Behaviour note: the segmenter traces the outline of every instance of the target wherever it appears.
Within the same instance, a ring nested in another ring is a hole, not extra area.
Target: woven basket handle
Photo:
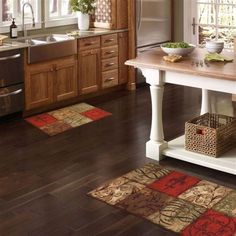
[[[205,130],[202,128],[197,128],[196,130],[196,134],[201,135],[205,135]]]

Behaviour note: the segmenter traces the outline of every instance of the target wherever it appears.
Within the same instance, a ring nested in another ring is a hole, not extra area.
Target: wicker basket
[[[236,118],[223,115],[207,113],[203,115],[186,122],[185,127],[185,146],[186,150],[203,154],[214,157],[218,157],[232,148],[236,146]]]

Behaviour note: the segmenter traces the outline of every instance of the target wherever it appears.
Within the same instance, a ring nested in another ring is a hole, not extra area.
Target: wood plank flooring
[[[116,235],[139,236],[149,236],[156,235],[169,236],[174,234],[138,217],[126,213],[101,202],[86,196],[86,193],[108,180],[115,178],[144,164],[149,161],[145,157],[145,143],[149,138],[151,113],[149,91],[147,87],[142,87],[133,92],[122,91],[87,101],[92,104],[112,113],[113,115],[102,120],[88,124],[53,137],[49,137],[18,117],[0,120],[0,236],[23,236],[27,235],[38,236],[70,235],[89,236],[97,235],[104,236]],[[174,86],[166,86],[164,104],[165,136],[168,140],[175,137],[183,132],[184,122],[198,114],[200,107],[200,94],[199,90]],[[215,171],[168,158],[166,158],[161,164],[232,187],[236,187],[234,176]]]

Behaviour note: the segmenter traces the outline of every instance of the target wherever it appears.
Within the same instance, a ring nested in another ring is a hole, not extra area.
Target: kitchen
[[[135,76],[135,69],[124,65],[126,61],[136,57],[136,24],[135,13],[140,1],[97,1],[97,15],[93,16],[91,29],[78,32],[77,17],[62,16],[69,9],[61,4],[67,1],[58,1],[57,11],[53,10],[53,1],[32,1],[36,29],[31,30],[33,23],[30,7],[25,6],[27,27],[28,41],[21,37],[21,16],[16,17],[16,24],[18,28],[18,38],[3,40],[5,44],[1,50],[2,57],[14,57],[11,63],[1,61],[0,74],[6,74],[19,80],[12,83],[16,97],[10,102],[5,99],[12,106],[10,110],[5,109],[0,122],[1,139],[0,144],[1,169],[0,182],[0,206],[1,210],[0,233],[4,235],[106,235],[112,234],[123,235],[177,235],[172,232],[133,215],[88,197],[87,193],[104,183],[120,176],[151,161],[146,158],[145,143],[149,138],[152,114],[150,92],[143,79],[137,80]],[[201,104],[201,90],[170,84],[165,87],[163,107],[163,123],[166,141],[183,134],[185,122],[199,115]],[[97,107],[110,114],[106,117],[50,137],[30,124],[27,119],[43,113],[52,114],[54,110],[74,105],[85,102],[88,106]],[[231,188],[235,188],[234,175],[167,157],[160,164]],[[169,10],[167,22],[172,26],[167,26],[167,36],[157,42],[158,45],[166,41],[183,41],[184,35],[184,1],[174,0]],[[218,107],[232,114],[231,96],[223,94]],[[109,19],[101,17],[101,12],[105,11],[104,2],[114,4]],[[10,22],[7,27],[0,23],[1,34],[8,35]],[[9,86],[1,82],[1,88]],[[163,4],[164,1],[156,1]],[[105,23],[100,20],[105,19]]]

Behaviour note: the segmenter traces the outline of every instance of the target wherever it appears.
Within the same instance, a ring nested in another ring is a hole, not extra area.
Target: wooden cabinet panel
[[[118,68],[118,57],[113,57],[115,58],[103,59],[102,62],[102,71],[106,71],[116,69]]]
[[[94,25],[96,27],[102,28],[117,29],[124,29],[128,28],[128,1],[126,0],[96,0],[97,7],[96,8],[94,18],[95,18]]]
[[[118,55],[118,46],[116,45],[117,46],[112,46],[104,48],[101,49],[101,57],[102,59],[106,59],[114,57],[117,57]]]
[[[26,110],[28,110],[51,104],[53,101],[53,80],[54,74],[53,69],[51,65],[41,64],[40,65],[36,65],[30,66],[30,69],[26,72],[25,83],[25,102]]]
[[[100,37],[90,37],[88,38],[80,39],[78,42],[79,51],[91,50],[92,49],[100,48]]]
[[[85,94],[97,91],[99,89],[100,75],[100,62],[101,58],[100,53],[100,49],[97,49],[88,51],[80,52],[79,55],[78,65],[79,69],[79,88],[80,94]]]
[[[123,84],[128,82],[128,66],[125,65],[125,61],[128,60],[128,32],[121,32],[123,33],[119,33],[118,37],[119,45],[119,84]]]
[[[45,63],[40,63],[29,65],[27,65],[25,69],[26,73],[25,80],[25,102],[27,111],[37,108],[44,107],[56,102],[71,98],[76,97],[78,93],[77,82],[77,77],[76,73],[77,63],[75,56],[71,56],[66,58],[47,62]]]
[[[117,34],[107,34],[109,35],[105,35],[101,36],[101,43],[102,47],[113,46],[113,45],[117,45],[118,41],[118,37]]]
[[[102,74],[102,88],[106,88],[111,87],[118,85],[118,70],[114,70],[110,71],[104,72]]]
[[[75,60],[73,56],[72,58],[66,59],[61,61],[57,63],[56,68],[56,72],[55,89],[54,94],[55,92],[55,99],[56,101],[60,101],[71,98],[76,97],[78,93],[77,84],[77,72],[76,74],[77,68],[77,60]]]
[[[127,29],[128,27],[128,5],[127,0],[117,0],[117,8],[116,6],[117,13],[116,20],[117,18],[116,23],[116,29]]]

